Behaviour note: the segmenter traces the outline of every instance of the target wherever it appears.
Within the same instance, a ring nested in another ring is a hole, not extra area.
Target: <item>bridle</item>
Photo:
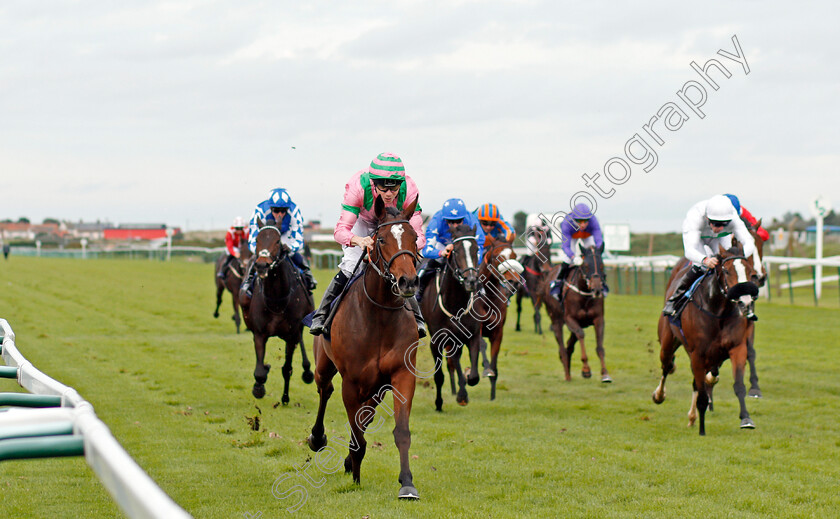
[[[392,293],[397,293],[397,281],[396,277],[390,270],[392,264],[401,255],[406,254],[410,256],[416,268],[418,261],[416,252],[406,249],[401,249],[396,252],[386,261],[383,254],[380,241],[376,238],[374,247],[376,259],[374,259],[372,254],[368,263],[373,270],[383,279],[389,283]],[[380,229],[398,224],[411,224],[408,220],[402,219],[383,223],[378,225],[373,233],[374,237],[378,236]],[[369,301],[378,307],[391,310],[395,310],[403,307],[404,303],[395,307],[385,306],[373,300],[368,293],[363,282],[363,289]],[[381,269],[377,264],[382,263]]]
[[[579,273],[583,274],[583,278],[589,291],[585,292],[581,290],[574,284],[567,281],[565,283],[570,289],[582,295],[591,297],[595,295],[595,293],[591,287],[591,280],[594,278],[600,278],[603,282],[606,275],[602,275],[598,268],[598,257],[596,257],[594,251],[592,251],[592,263],[594,270],[594,272],[587,276],[588,272],[588,268],[585,272],[583,268],[578,269]],[[588,266],[585,260],[583,264]]]
[[[468,267],[464,269],[459,268],[456,261],[454,267],[452,264],[454,257],[454,248],[447,258],[446,265],[446,269],[452,272],[453,275],[458,282],[463,285],[466,280],[466,275],[471,271],[475,271],[476,275],[478,275],[478,267]],[[453,245],[459,242],[466,241],[472,241],[477,246],[477,239],[473,236],[463,236],[455,239],[451,242]]]
[[[280,243],[280,251],[276,257],[272,257],[271,252],[266,248],[262,249],[257,252],[257,258],[267,258],[271,260],[271,262],[268,267],[268,271],[271,271],[280,265],[280,263],[289,258],[288,252],[290,251]],[[265,229],[273,229],[282,237],[282,233],[278,227],[266,225],[261,228],[260,232]]]

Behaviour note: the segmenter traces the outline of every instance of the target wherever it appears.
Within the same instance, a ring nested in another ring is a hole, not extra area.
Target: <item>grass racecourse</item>
[[[747,401],[757,429],[740,431],[730,365],[725,363],[715,394],[715,411],[707,415],[707,437],[686,426],[691,392],[687,355],[679,350],[676,373],[669,377],[667,400],[658,407],[650,399],[660,375],[656,326],[661,297],[611,295],[607,300],[606,356],[613,384],[581,378],[579,349],[573,357],[573,380],[565,384],[553,335],[534,335],[530,307],[523,314],[524,332],[516,332],[509,318],[499,363],[498,398],[490,403],[487,380],[470,389],[471,404],[460,408],[447,392],[443,414],[434,412],[434,382],[419,379],[411,419],[411,466],[421,501],[398,502],[398,455],[391,432],[393,420],[369,435],[360,487],[342,472],[326,475],[310,463],[310,483],[295,473],[313,458],[305,442],[318,406],[315,386],[302,384],[299,353],[295,358],[290,406],[279,405],[282,383],[279,339],[269,340],[272,369],[265,398],[257,401],[250,393],[254,363],[251,333],[235,334],[226,293],[220,319],[213,319],[214,295],[212,264],[175,261],[43,259],[13,256],[0,263],[0,316],[11,322],[20,351],[42,371],[79,391],[136,461],[172,498],[197,518],[273,517],[837,517],[840,505],[840,309],[788,305],[784,299],[759,303],[756,341],[763,399]],[[121,513],[81,457],[0,463],[0,510],[5,517],[121,517]],[[333,447],[345,432],[346,417],[338,386],[327,411],[327,435]],[[271,493],[276,481],[279,495],[296,484],[306,489],[306,501],[293,515],[286,511],[303,493],[280,500]],[[420,368],[431,368],[430,351],[422,349]],[[0,380],[0,391],[20,390],[13,381]],[[321,271],[318,300],[332,272]],[[599,368],[592,341],[589,351],[594,373]],[[248,424],[259,416],[258,432]]]

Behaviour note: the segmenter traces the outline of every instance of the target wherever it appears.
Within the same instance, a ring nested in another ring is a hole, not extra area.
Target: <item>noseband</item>
[[[732,299],[729,295],[731,289],[728,285],[725,274],[720,281],[718,288],[721,294],[731,301],[737,301],[736,299]],[[726,262],[730,261],[739,260],[744,260],[746,263],[748,260],[745,256],[741,255],[742,256],[732,256],[722,259],[720,263],[720,268],[716,270],[720,273],[724,273],[723,268]],[[751,281],[747,281],[743,283],[751,283]]]

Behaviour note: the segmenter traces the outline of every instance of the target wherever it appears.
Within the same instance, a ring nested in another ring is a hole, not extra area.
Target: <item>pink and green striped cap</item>
[[[381,153],[370,164],[369,172],[372,178],[377,179],[383,179],[404,180],[405,174],[405,168],[399,156],[391,153]]]

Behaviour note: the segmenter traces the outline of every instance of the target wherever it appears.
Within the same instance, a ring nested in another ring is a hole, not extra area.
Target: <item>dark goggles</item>
[[[463,218],[459,218],[461,219],[448,219],[446,220],[448,224],[452,224],[457,225],[462,223],[463,222]]]
[[[274,213],[283,213],[287,212],[287,208],[283,207],[271,207],[271,212]]]
[[[400,188],[400,183],[386,185],[384,182],[377,182],[374,184],[377,189],[384,191],[398,192]]]
[[[709,222],[710,226],[719,227],[723,227],[727,226],[730,222],[729,220],[723,221],[713,220],[709,220]]]

